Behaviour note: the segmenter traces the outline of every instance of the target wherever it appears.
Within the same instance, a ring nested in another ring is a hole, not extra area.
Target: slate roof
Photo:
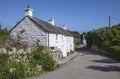
[[[50,33],[64,34],[67,36],[72,36],[69,32],[64,29],[60,27],[54,26],[51,24],[47,22],[40,19],[36,18],[32,16],[33,17],[27,16],[25,16],[22,20],[15,25],[10,31],[11,31],[22,21],[27,17],[29,18],[39,26],[41,27],[46,31]]]
[[[52,33],[65,34],[67,36],[72,36],[69,32],[64,29],[60,27],[54,26],[53,25],[49,23],[34,17],[30,17],[31,19],[44,29],[48,32]]]

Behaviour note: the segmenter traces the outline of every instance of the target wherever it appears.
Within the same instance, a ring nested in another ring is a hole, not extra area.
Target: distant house
[[[72,35],[71,37],[71,34],[66,31],[66,26],[65,26],[62,28],[58,27],[54,25],[54,19],[50,19],[49,22],[45,22],[45,21],[39,19],[32,16],[32,10],[29,5],[28,7],[27,5],[27,9],[25,11],[25,17],[16,24],[10,31],[10,36],[14,39],[24,43],[31,47],[36,47],[38,45],[42,45],[51,47],[55,47],[59,48],[62,52],[63,57],[66,57],[67,56],[67,52],[70,52],[70,50],[74,50],[74,39]]]

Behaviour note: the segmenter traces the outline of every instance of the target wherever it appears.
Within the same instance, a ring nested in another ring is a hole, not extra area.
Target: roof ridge
[[[29,18],[39,26],[46,31],[50,33],[64,34],[67,36],[72,36],[68,31],[60,27],[54,25],[54,26],[48,22],[35,17],[31,16],[25,16],[25,17],[21,19],[10,31],[11,33],[11,30],[12,30],[22,21],[27,17]]]
[[[55,25],[54,26],[48,22],[45,21],[35,17],[31,16],[31,18],[29,15],[30,18],[36,22],[36,23],[47,31],[49,32],[56,33],[64,34],[70,36],[72,36],[69,32],[61,27],[59,27]]]

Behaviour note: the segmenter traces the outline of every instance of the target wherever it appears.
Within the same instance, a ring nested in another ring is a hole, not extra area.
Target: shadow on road
[[[104,56],[104,55],[97,52],[93,50],[91,50],[86,47],[79,47],[81,48],[77,48],[76,51],[83,54],[84,55],[100,55]]]
[[[95,60],[90,60],[89,62],[99,63],[104,64],[108,64],[110,65],[101,66],[97,66],[91,65],[87,67],[84,68],[95,70],[98,71],[96,70],[106,72],[112,72],[112,71],[116,72],[120,72],[120,66],[114,66],[109,64],[111,64],[120,63],[120,62],[114,60],[110,58],[105,56],[105,55],[93,50],[91,50],[86,47],[79,47],[81,48],[77,48],[76,51],[83,54],[84,55],[98,55],[106,58],[98,60],[97,59]]]
[[[100,63],[109,63],[110,64],[119,63],[119,62],[114,60],[110,58],[104,58],[106,59],[97,60],[93,60],[93,62]]]
[[[97,70],[105,72],[112,72],[110,71],[120,72],[120,66],[104,66],[106,67],[102,66],[88,66],[90,67],[86,67],[86,68],[94,70]]]
[[[120,72],[120,66],[112,66],[117,63],[120,63],[120,62],[117,61],[107,57],[107,58],[99,60],[92,60],[92,62],[99,63],[103,64],[101,63],[106,64],[110,64],[106,66],[96,66],[92,65],[87,67],[86,68],[94,70],[97,70],[105,72],[112,72],[110,71]],[[113,65],[111,65],[112,63]]]

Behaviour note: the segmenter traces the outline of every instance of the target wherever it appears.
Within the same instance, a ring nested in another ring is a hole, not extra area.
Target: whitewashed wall
[[[59,48],[62,52],[63,57],[66,57],[67,56],[66,47],[66,39],[64,35],[62,34],[58,34],[50,33],[49,36],[49,47],[55,47]]]
[[[70,36],[66,36],[67,38],[66,43],[67,41],[66,45],[67,43],[67,47],[66,51],[69,52],[70,52],[71,49],[73,52],[74,48],[74,38]]]
[[[62,41],[63,45],[63,52],[64,56],[62,57],[66,57],[67,55],[67,38],[64,34],[63,39],[63,43]]]
[[[41,46],[42,45],[47,46],[48,44],[48,33],[46,32],[40,27],[34,23],[33,24],[33,20],[32,22],[28,17],[24,17],[26,18],[22,21],[20,22],[22,23],[20,23],[12,30],[10,34],[12,38],[20,41],[21,42],[25,43],[31,47],[35,47],[38,42]]]
[[[61,49],[63,57],[66,57],[67,56],[67,52],[70,52],[70,50],[74,50],[74,39],[73,41],[74,38],[70,36],[66,36],[62,34],[57,34],[57,35],[53,33],[50,33],[49,36],[49,47],[56,47],[60,49]],[[56,38],[56,36],[57,36],[57,37]]]

